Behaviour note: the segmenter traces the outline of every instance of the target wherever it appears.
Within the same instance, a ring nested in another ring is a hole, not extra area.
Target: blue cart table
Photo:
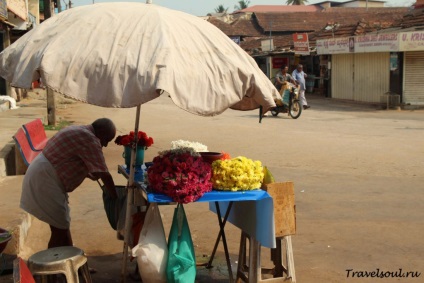
[[[233,278],[224,228],[227,220],[244,232],[250,235],[252,241],[259,242],[256,244],[271,248],[276,248],[274,221],[273,200],[269,194],[265,191],[259,189],[248,191],[213,191],[206,193],[195,202],[209,202],[209,209],[217,214],[220,230],[208,265],[210,268],[221,237],[223,244],[230,278],[230,282],[233,282]],[[140,170],[135,175],[135,179],[137,186],[135,192],[142,195],[145,200],[151,203],[166,204],[173,203],[172,198],[160,193],[150,192],[142,182],[144,173]],[[118,172],[128,178],[129,172],[124,165],[118,165]],[[261,259],[252,263],[251,269],[258,268]],[[221,211],[225,211],[224,217],[222,217]]]

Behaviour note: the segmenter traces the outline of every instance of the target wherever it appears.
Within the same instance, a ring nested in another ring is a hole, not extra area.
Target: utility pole
[[[47,86],[47,82],[46,81],[42,82],[46,85],[46,89],[47,111],[47,115],[48,125],[52,125],[55,126],[56,124],[56,101],[54,93],[54,91]],[[51,8],[54,8],[51,0],[43,0],[44,2],[44,19],[46,20],[54,15],[53,11],[55,11]]]

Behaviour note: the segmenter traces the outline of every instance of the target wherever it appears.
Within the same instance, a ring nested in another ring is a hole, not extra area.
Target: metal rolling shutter
[[[416,105],[424,105],[424,52],[405,52],[404,75],[404,83],[403,87],[404,91],[403,96],[403,101],[405,104]]]
[[[354,81],[354,100],[364,102],[380,102],[380,96],[389,91],[390,83],[390,53],[386,52],[378,52],[376,53],[359,53],[355,54],[354,63],[354,70],[355,74]]]
[[[354,94],[354,75],[353,71],[354,65],[354,59],[353,54],[336,54],[332,56],[332,69],[331,73],[332,95],[333,98],[340,99],[353,100]]]

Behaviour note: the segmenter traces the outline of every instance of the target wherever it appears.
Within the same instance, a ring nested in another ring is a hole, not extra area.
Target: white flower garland
[[[198,142],[194,142],[183,140],[177,140],[171,142],[171,149],[184,148],[189,147],[194,149],[194,151],[199,152],[208,152],[208,150],[207,146],[203,144]]]

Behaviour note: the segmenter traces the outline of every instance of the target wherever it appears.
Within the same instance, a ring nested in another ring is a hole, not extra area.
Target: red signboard
[[[309,48],[308,33],[298,33],[297,34],[293,34],[293,38],[294,44],[295,54],[306,55],[310,55]]]
[[[285,65],[289,66],[288,65],[288,58],[274,57],[272,59],[272,68],[277,69],[275,68],[280,68]]]

